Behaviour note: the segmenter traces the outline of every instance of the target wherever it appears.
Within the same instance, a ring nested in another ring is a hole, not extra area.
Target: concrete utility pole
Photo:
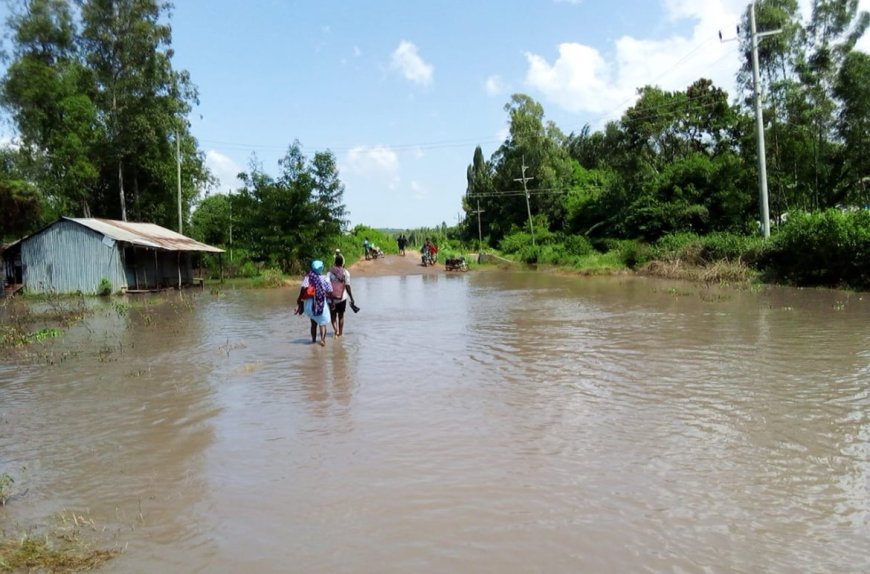
[[[530,177],[526,177],[525,174],[527,167],[525,164],[524,155],[523,160],[522,169],[523,177],[521,178],[515,179],[515,181],[521,181],[524,189],[528,215],[531,235],[532,239],[533,247],[536,247],[533,226],[532,217],[530,209],[529,193],[527,187],[527,182],[535,178]]]
[[[228,190],[229,206],[229,245],[230,261],[232,264],[233,258],[233,241],[232,228],[233,224],[232,209],[232,189]]]
[[[755,1],[749,5],[753,75],[758,150],[757,155],[761,219],[764,238],[770,238],[770,225],[766,168],[766,156],[764,134],[764,128],[759,74],[758,51],[758,43],[761,38],[780,33],[781,29],[758,33],[756,32]]]

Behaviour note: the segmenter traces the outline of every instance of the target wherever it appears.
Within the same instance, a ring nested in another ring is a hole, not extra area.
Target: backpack
[[[344,270],[336,266],[329,270],[332,278],[331,282],[334,299],[342,299],[344,292],[346,279],[346,275]]]

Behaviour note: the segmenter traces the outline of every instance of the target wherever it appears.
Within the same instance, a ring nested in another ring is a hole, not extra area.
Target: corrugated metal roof
[[[80,224],[117,241],[123,241],[131,244],[170,251],[185,251],[223,253],[224,250],[196,241],[190,238],[155,224],[127,222],[113,220],[93,218],[74,218],[65,217],[62,218]]]

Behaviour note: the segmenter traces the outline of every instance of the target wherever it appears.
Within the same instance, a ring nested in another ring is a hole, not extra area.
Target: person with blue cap
[[[331,323],[331,318],[328,300],[332,298],[332,285],[323,274],[324,263],[319,260],[314,260],[309,271],[303,279],[297,301],[297,310],[301,304],[304,313],[310,320],[310,330],[312,343],[317,342],[318,328],[320,336],[319,344],[325,347],[326,333],[326,326]]]

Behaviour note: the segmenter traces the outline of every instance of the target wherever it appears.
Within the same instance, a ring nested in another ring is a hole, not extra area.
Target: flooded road
[[[120,309],[109,305],[47,347],[48,359],[0,364],[0,473],[8,471],[28,493],[0,511],[0,527],[9,535],[25,525],[46,525],[64,508],[91,516],[105,545],[125,549],[103,572],[868,572],[870,563],[870,294],[772,288],[745,291],[634,278],[567,278],[535,273],[477,273],[353,278],[353,290],[362,312],[347,315],[345,337],[311,346],[307,320],[291,315],[296,290],[247,290]]]

